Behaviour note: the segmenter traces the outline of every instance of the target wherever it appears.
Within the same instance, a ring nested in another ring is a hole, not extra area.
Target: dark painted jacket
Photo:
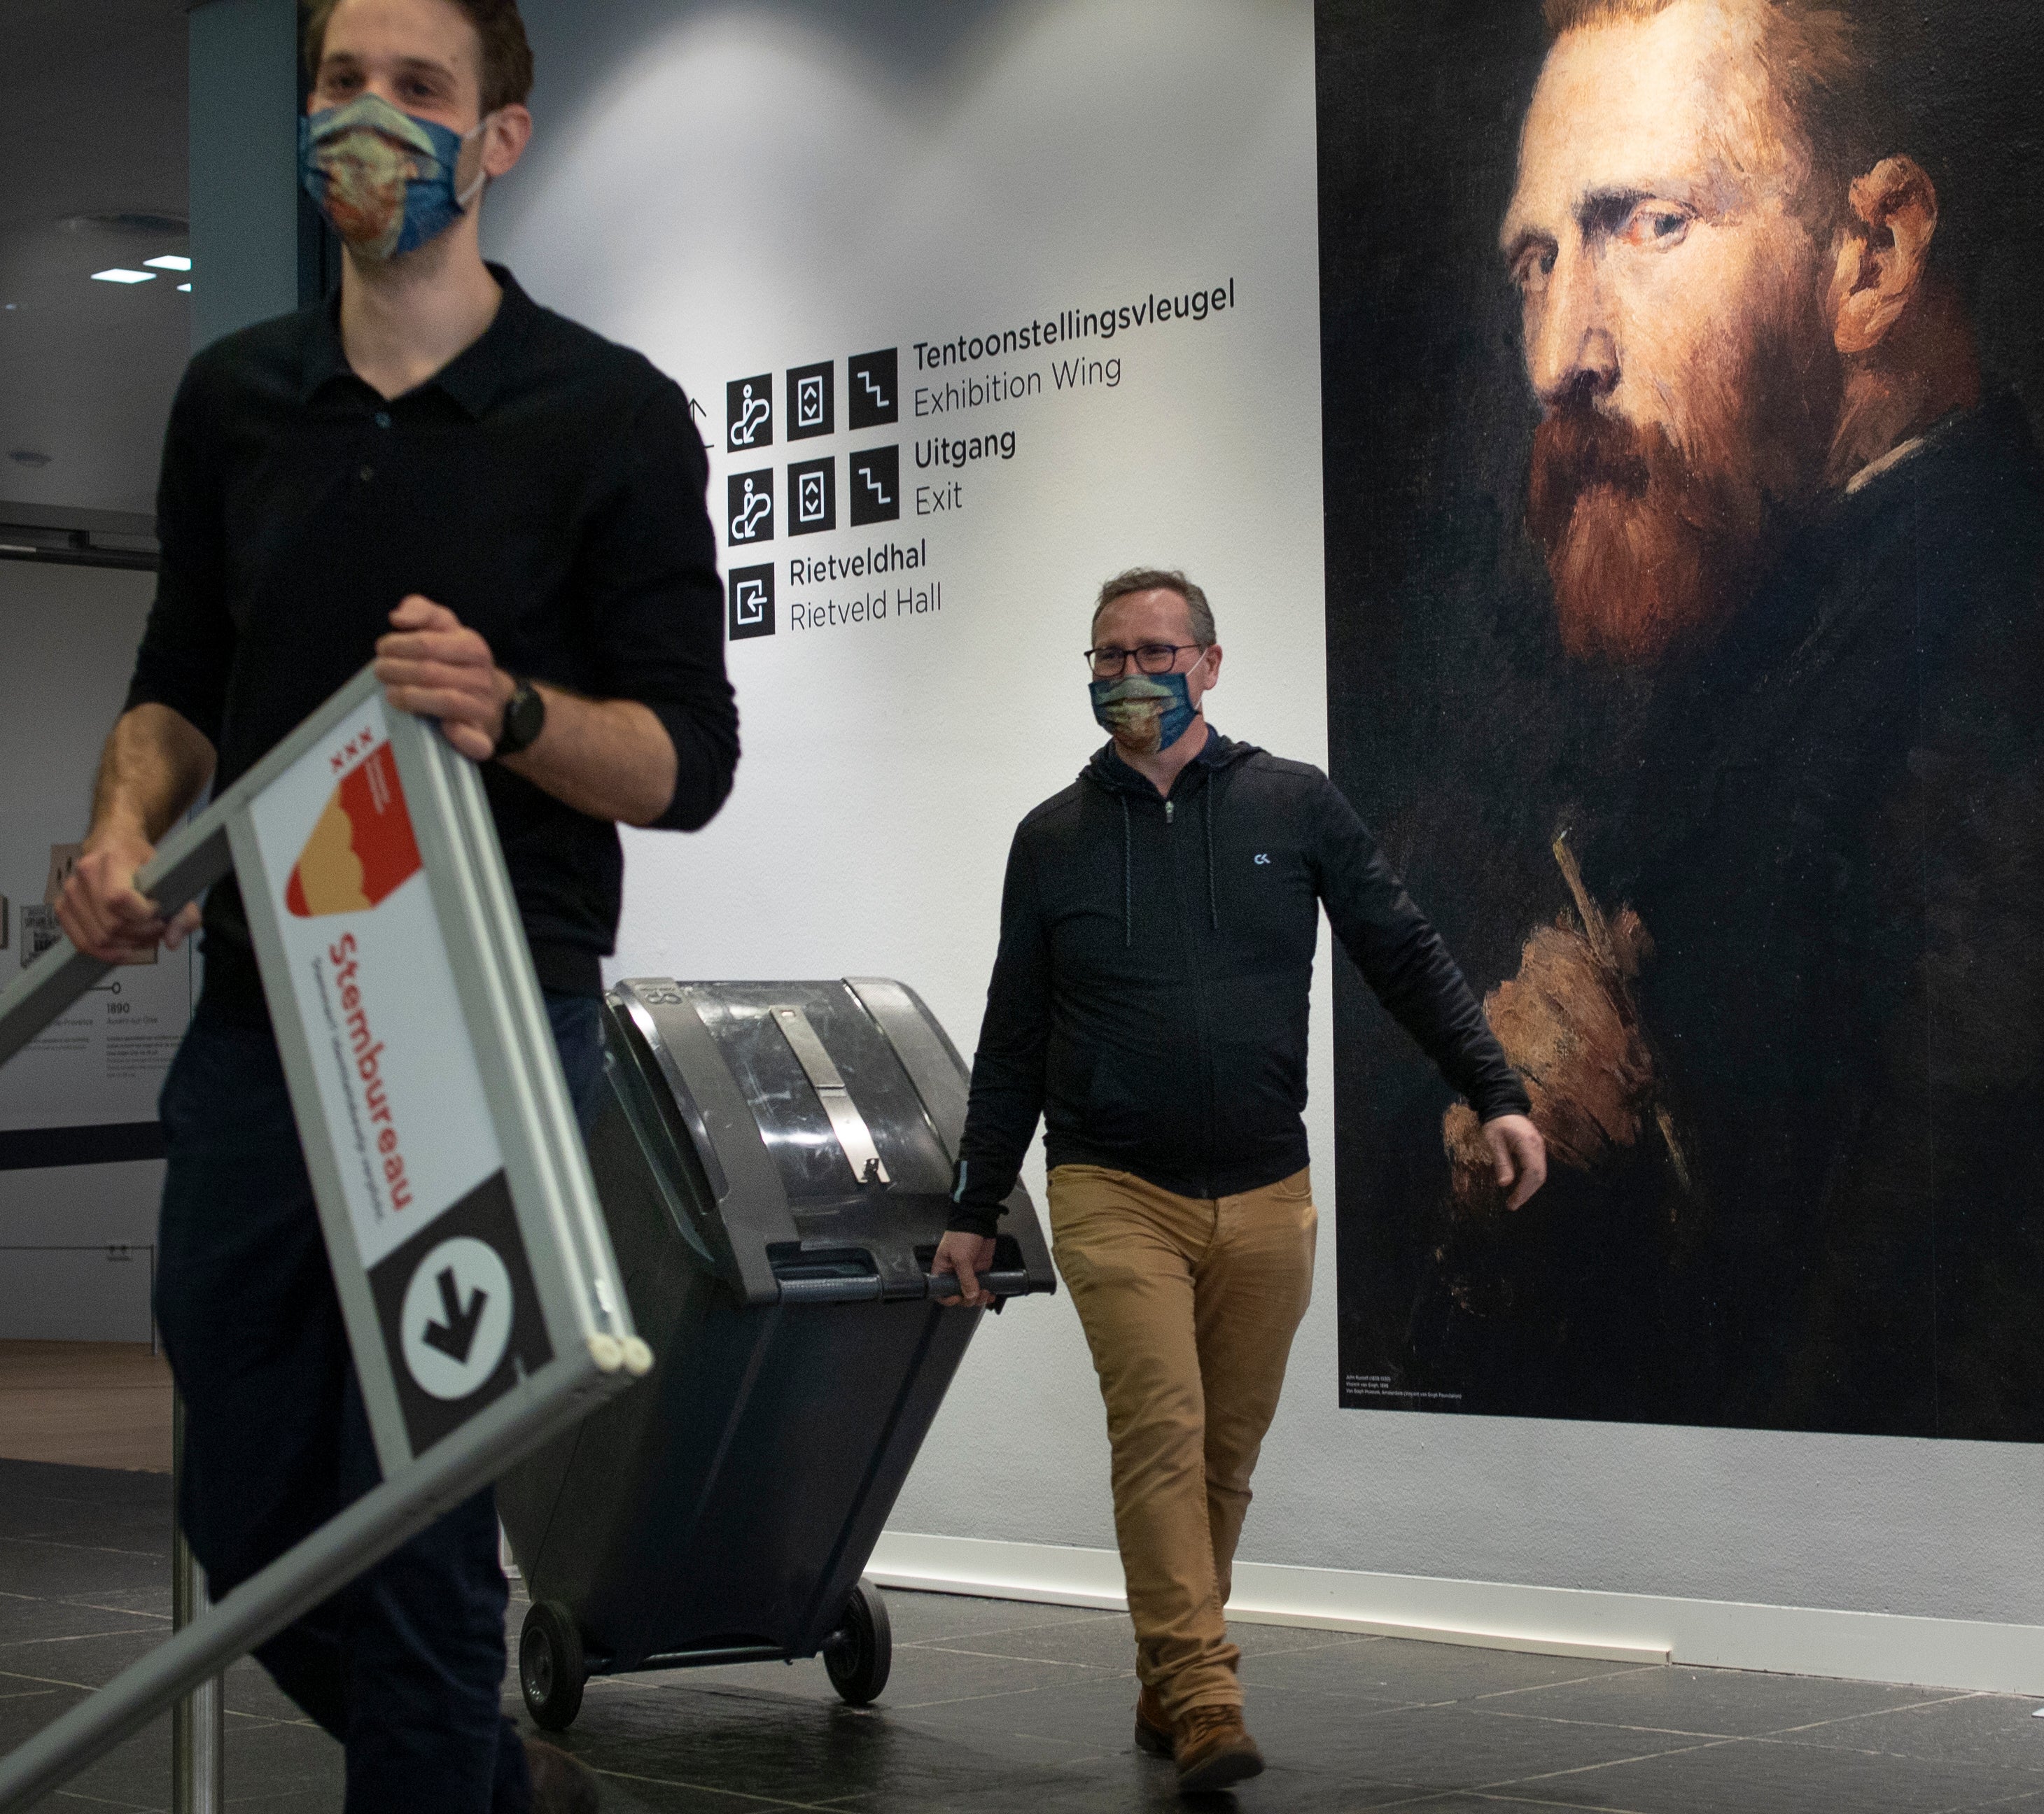
[[[1589,886],[1607,905],[1632,904],[1655,943],[1637,991],[1663,1103],[1686,1152],[1686,1184],[1651,1139],[1589,1175],[1561,1171],[1518,1217],[1453,1227],[1412,1309],[1416,1382],[1483,1414],[1587,1417],[1968,1440],[2044,1440],[2044,1187],[2036,1158],[2044,1028],[2044,466],[2019,400],[2000,390],[1810,523],[1708,657],[1662,683],[1632,796],[1583,854]]]
[[[1642,777],[1642,830],[1631,868],[1612,863],[1608,888],[1634,900],[1661,950],[1641,976],[1640,1016],[1662,1053],[1666,1099],[1692,1146],[1698,1241],[1685,1283],[1694,1352],[1716,1360],[1715,1405],[1740,1422],[1888,1434],[2038,1440],[2044,1338],[2034,1283],[2044,1275],[2044,1201],[2035,1156],[2038,1084],[2044,1080],[2044,944],[2038,930],[2044,862],[2044,640],[2038,619],[2044,560],[2044,478],[2022,404],[2000,391],[1850,497],[1806,535],[1757,600],[1754,621],[1669,702],[1669,727]]]
[[[1071,785],[1027,815],[1016,831],[1006,873],[1000,944],[974,1068],[951,1225],[990,1234],[1042,1114],[1050,1166],[1082,1162],[1127,1172],[1174,1193],[1203,1198],[1254,1190],[1293,1174],[1308,1163],[1305,1128],[1308,991],[1322,903],[1341,942],[1381,1000],[1483,1118],[1527,1111],[1527,1097],[1458,968],[1347,802],[1321,771],[1213,734],[1166,798],[1105,746]]]

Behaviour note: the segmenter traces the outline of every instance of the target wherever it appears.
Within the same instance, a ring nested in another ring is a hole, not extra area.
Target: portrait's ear
[[[1938,217],[1936,190],[1927,174],[1908,155],[1885,158],[1871,171],[1854,181],[1849,194],[1855,223],[1846,229],[1838,244],[1827,303],[1838,352],[1849,356],[1869,351],[1885,338],[1921,288]]]

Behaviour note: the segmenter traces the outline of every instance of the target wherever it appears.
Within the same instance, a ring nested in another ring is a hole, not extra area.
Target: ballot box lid
[[[868,1267],[874,1294],[920,1293],[929,1255],[943,1233],[968,1084],[964,1065],[940,1026],[912,989],[883,979],[705,983],[640,977],[610,991],[609,1021],[614,1062],[636,1075],[640,1100],[656,1099],[651,1157],[667,1172],[682,1231],[749,1301],[787,1301],[791,1283],[816,1294],[857,1295],[856,1272]],[[1026,1195],[1018,1191],[1016,1227],[1027,1221],[1032,1250],[1042,1244]]]

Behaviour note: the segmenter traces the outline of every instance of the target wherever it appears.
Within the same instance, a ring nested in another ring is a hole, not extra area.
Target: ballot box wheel
[[[579,1632],[567,1609],[559,1602],[544,1601],[532,1605],[522,1624],[519,1649],[519,1675],[522,1694],[530,1716],[540,1727],[556,1731],[565,1729],[574,1720],[582,1703],[586,1674],[583,1648]]]
[[[847,1601],[841,1624],[824,1644],[824,1656],[829,1678],[841,1697],[852,1705],[864,1705],[875,1700],[883,1691],[891,1671],[891,1624],[884,1600],[871,1582],[862,1579]]]

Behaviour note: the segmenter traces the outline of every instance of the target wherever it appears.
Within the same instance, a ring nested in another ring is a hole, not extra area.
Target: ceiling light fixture
[[[189,256],[179,255],[164,255],[145,259],[143,263],[146,267],[164,270],[189,271],[192,267],[192,261]]]
[[[56,223],[61,229],[72,234],[89,236],[110,235],[133,238],[187,238],[190,224],[186,216],[148,210],[123,210],[64,217]]]
[[[151,271],[140,271],[120,267],[113,267],[91,274],[91,280],[125,285],[135,285],[155,281],[156,273]]]
[[[180,293],[190,293],[193,286],[188,282],[175,286]]]

